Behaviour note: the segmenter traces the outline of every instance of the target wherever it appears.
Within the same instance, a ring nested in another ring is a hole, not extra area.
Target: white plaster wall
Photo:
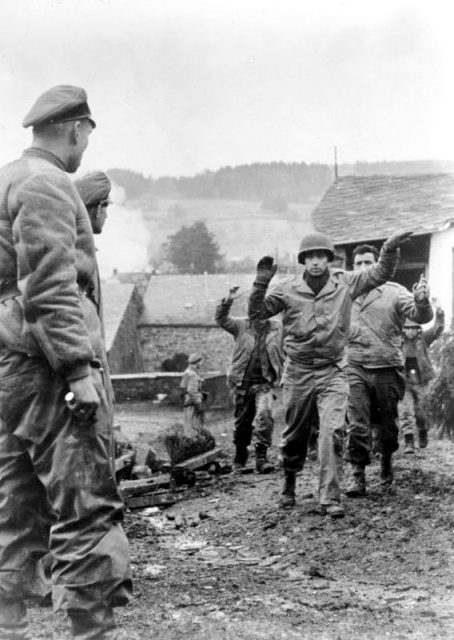
[[[453,259],[454,237],[454,227],[447,230],[435,233],[431,237],[428,273],[428,279],[430,288],[431,296],[438,298],[446,315],[446,327],[449,328],[452,322],[453,298]]]

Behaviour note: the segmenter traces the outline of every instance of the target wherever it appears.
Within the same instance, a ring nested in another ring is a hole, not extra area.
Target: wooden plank
[[[131,451],[115,459],[115,472],[121,471],[123,469],[127,467],[132,465],[135,453]]]
[[[222,451],[221,447],[217,447],[217,448],[194,457],[182,462],[175,465],[174,469],[178,471],[187,470],[195,470],[207,465],[213,462],[219,456]]]
[[[138,480],[125,480],[120,483],[120,489],[124,499],[134,496],[150,493],[159,488],[169,488],[171,477],[167,474],[160,474],[146,479]]]
[[[175,495],[168,491],[161,492],[156,492],[149,494],[137,496],[133,496],[125,499],[125,506],[131,509],[137,509],[151,506],[164,505],[170,505],[175,503],[177,499]]]

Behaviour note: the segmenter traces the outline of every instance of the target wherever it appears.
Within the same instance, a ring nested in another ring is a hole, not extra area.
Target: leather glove
[[[413,232],[411,231],[406,231],[404,232],[395,232],[388,238],[384,244],[385,249],[392,252],[396,251],[399,247],[409,239]]]
[[[259,261],[257,265],[257,271],[256,282],[263,285],[267,286],[275,274],[277,270],[277,264],[274,264],[274,259],[269,256],[263,256]]]

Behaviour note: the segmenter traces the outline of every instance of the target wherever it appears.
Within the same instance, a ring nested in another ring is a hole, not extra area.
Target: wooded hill
[[[334,171],[332,166],[319,164],[272,162],[274,163],[257,163],[232,167],[224,167],[216,171],[206,171],[191,177],[147,177],[140,173],[130,170],[114,168],[107,171],[116,184],[124,188],[127,200],[139,200],[146,196],[149,201],[153,197],[161,198],[249,200],[263,202],[264,208],[284,210],[286,202],[304,202],[321,196],[334,180]],[[429,173],[450,172],[454,171],[454,162],[429,161],[390,162],[360,162],[353,164],[341,164],[338,168],[338,175],[359,175]]]

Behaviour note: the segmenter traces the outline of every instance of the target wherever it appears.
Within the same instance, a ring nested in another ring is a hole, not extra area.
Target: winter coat
[[[273,286],[266,296],[266,287],[258,279],[254,283],[249,301],[249,316],[253,319],[259,317],[269,317],[281,312],[285,335],[284,350],[289,361],[303,365],[319,367],[335,363],[346,366],[344,352],[348,337],[352,300],[378,286],[388,279],[394,271],[397,259],[396,252],[383,248],[378,263],[363,271],[347,272],[341,269],[331,268],[328,281],[317,295],[300,275]]]
[[[37,148],[30,148],[24,152],[21,158],[3,167],[0,172],[0,343],[11,350],[46,359],[54,371],[71,379],[88,375],[90,365],[106,359],[96,304],[86,294],[93,289],[96,276],[96,259],[90,220],[78,193],[65,171],[62,163],[54,154]]]
[[[348,347],[348,362],[357,365],[369,368],[398,367],[403,366],[402,347],[402,332],[406,317],[417,323],[428,323],[433,317],[432,308],[428,302],[421,305],[415,303],[414,296],[404,287],[394,282],[388,282],[368,293],[364,300],[356,299],[353,305]]]
[[[403,333],[402,346],[403,359],[405,361],[410,343],[413,342],[414,349],[419,375],[419,380],[420,384],[425,384],[434,377],[435,373],[430,358],[428,348],[443,332],[445,324],[444,313],[441,309],[436,310],[434,326],[424,331],[420,330],[414,341],[410,341]]]
[[[255,346],[256,334],[252,329],[250,320],[246,318],[235,318],[230,315],[231,301],[224,299],[217,305],[215,317],[216,323],[234,337],[234,347],[228,371],[228,383],[232,388],[241,385]],[[265,343],[269,361],[275,375],[272,386],[277,386],[281,379],[283,364],[283,330],[281,322],[277,320],[267,322]]]

